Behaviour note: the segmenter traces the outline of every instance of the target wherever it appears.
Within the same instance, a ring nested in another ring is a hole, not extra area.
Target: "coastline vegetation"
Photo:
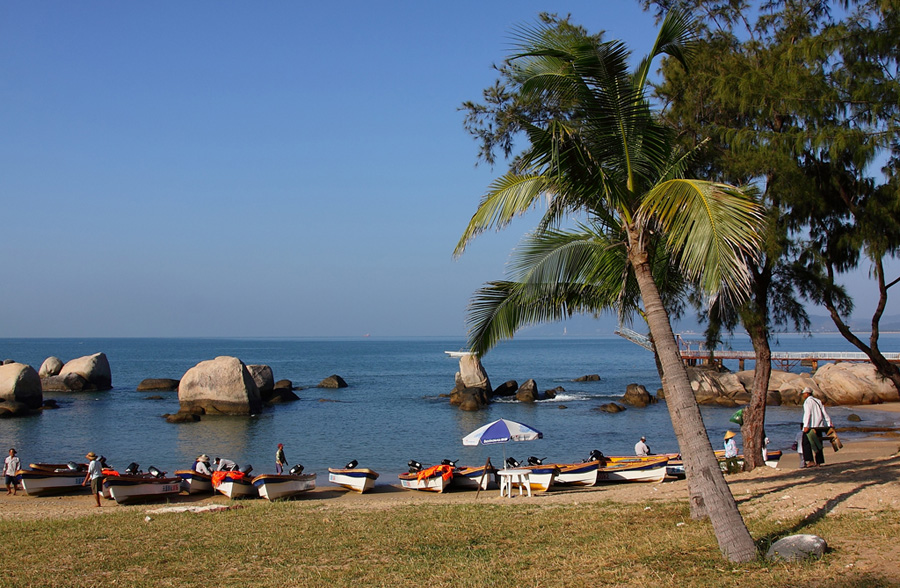
[[[873,517],[869,514],[800,518],[781,511],[746,518],[762,554],[779,537],[797,533],[812,533],[826,538],[839,537],[821,560],[798,563],[771,563],[760,559],[742,564],[724,563],[709,524],[692,521],[686,502],[615,503],[534,505],[518,502],[499,504],[406,505],[380,509],[328,507],[297,501],[276,503],[250,503],[221,513],[173,513],[146,515],[146,506],[72,519],[0,520],[0,531],[6,547],[6,570],[0,577],[0,587],[51,586],[253,586],[257,588],[310,585],[321,586],[593,586],[602,585],[708,587],[746,586],[837,585],[853,587],[894,585],[890,579],[855,570],[855,545],[865,543],[868,550],[891,554],[900,513],[891,509]]]

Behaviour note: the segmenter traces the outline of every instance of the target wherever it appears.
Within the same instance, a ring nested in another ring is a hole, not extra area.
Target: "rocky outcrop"
[[[646,389],[643,385],[633,383],[626,386],[626,391],[621,400],[626,404],[636,407],[645,407],[657,401]]]
[[[86,379],[79,375],[74,373],[46,377],[41,379],[42,388],[44,392],[72,392],[95,391],[96,387],[91,384]]]
[[[180,381],[176,379],[160,378],[147,378],[140,382],[137,387],[137,391],[172,391],[177,390],[180,383]]]
[[[520,386],[516,393],[516,400],[520,402],[535,402],[538,398],[538,388],[535,381],[533,379],[529,379]]]
[[[261,395],[266,396],[274,390],[275,386],[275,382],[273,372],[270,366],[266,365],[247,365],[248,370],[256,383]]]
[[[38,372],[39,376],[42,378],[59,375],[64,365],[64,364],[58,357],[49,357],[44,360]]]
[[[813,374],[773,370],[770,377],[767,403],[771,405],[798,405],[802,403],[801,392],[806,387],[811,388],[816,396],[829,405],[875,404],[890,401],[900,401],[900,395],[891,382],[881,378],[870,363],[845,363],[825,364]],[[749,403],[754,373],[750,370],[735,373],[714,371],[702,368],[687,367],[695,395],[699,403],[734,406]]]
[[[510,380],[500,385],[495,389],[493,390],[492,397],[506,397],[515,395],[515,394],[519,387],[517,380]]]
[[[178,390],[181,411],[208,414],[247,415],[259,413],[262,403],[258,388],[244,363],[235,357],[221,356],[214,359],[201,362],[186,372],[182,378]]]
[[[565,393],[565,389],[561,386],[557,386],[557,387],[553,389],[549,389],[544,391],[544,397],[547,399],[553,399],[557,397],[557,395]]]
[[[459,356],[459,370],[455,375],[455,384],[450,394],[450,403],[454,406],[458,406],[461,410],[474,411],[487,407],[490,402],[492,391],[490,381],[485,370],[477,356],[471,352]],[[505,386],[509,385],[508,381]]]
[[[112,382],[111,371],[107,356],[103,353],[97,353],[92,355],[80,357],[69,361],[60,370],[59,375],[64,376],[68,374],[77,374],[86,380],[90,385],[89,389],[98,390],[108,390],[112,388]]]
[[[573,381],[575,382],[598,381],[602,380],[598,374],[588,374],[590,375],[585,375],[574,379]]]
[[[620,405],[615,403],[607,403],[600,406],[594,409],[599,411],[613,414],[625,411],[626,407]]]
[[[458,385],[450,392],[450,404],[459,408],[465,411],[476,411],[488,406],[489,400],[487,393],[483,388],[466,388]]]
[[[24,406],[26,410],[36,410],[42,406],[43,398],[41,380],[37,372],[28,364],[14,363],[0,365],[0,399],[10,407],[15,403],[19,403]],[[16,409],[16,414],[20,413],[21,409]],[[12,412],[12,407],[8,410]]]

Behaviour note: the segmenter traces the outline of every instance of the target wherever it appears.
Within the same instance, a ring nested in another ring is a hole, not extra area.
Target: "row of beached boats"
[[[190,495],[218,492],[232,499],[261,497],[270,500],[288,499],[316,488],[316,473],[304,474],[302,465],[295,466],[287,474],[265,474],[252,476],[250,466],[243,470],[217,471],[207,474],[192,469],[176,470],[171,477],[152,466],[144,473],[135,462],[121,473],[111,468],[104,468],[103,495],[119,504],[126,504],[171,498],[183,492]],[[546,492],[554,486],[595,486],[607,483],[628,482],[661,482],[667,476],[684,477],[684,467],[678,454],[643,456],[605,456],[597,450],[591,452],[589,458],[577,463],[543,463],[543,459],[530,457],[525,465],[509,458],[505,467],[527,472],[532,492]],[[445,460],[440,464],[428,468],[415,461],[408,462],[409,471],[398,475],[402,488],[442,493],[450,488],[486,490],[499,487],[501,473],[489,461],[483,466],[456,466],[456,462]],[[16,477],[26,494],[33,496],[53,495],[81,490],[88,465],[71,462],[65,464],[31,463],[29,469],[18,470]],[[371,469],[359,467],[355,459],[343,468],[329,468],[328,482],[361,494],[370,491],[380,475]],[[768,452],[766,464],[776,468],[782,452]],[[724,464],[724,452],[716,454]]]

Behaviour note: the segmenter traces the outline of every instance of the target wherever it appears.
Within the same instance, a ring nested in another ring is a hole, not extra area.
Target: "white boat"
[[[356,492],[363,493],[372,489],[374,486],[379,474],[371,469],[363,468],[329,468],[329,482],[342,486]]]
[[[648,458],[626,459],[619,461],[612,461],[598,468],[597,483],[616,482],[663,482],[667,472],[668,456],[652,456]]]
[[[463,489],[479,489],[486,490],[490,487],[496,487],[496,468],[489,464],[487,467],[483,466],[464,466],[454,468],[451,486]]]
[[[28,496],[41,496],[80,491],[87,489],[81,485],[86,475],[86,469],[72,469],[66,464],[30,464],[31,469],[21,469],[16,472],[16,479]]]
[[[193,470],[177,470],[173,473],[180,479],[180,484],[183,491],[189,494],[208,493],[213,492],[212,481],[212,476],[208,474],[204,474]]]
[[[182,491],[178,477],[157,477],[147,474],[142,475],[132,475],[106,476],[103,483],[104,493],[108,492],[111,498],[115,500],[117,504],[129,504],[154,500],[165,499],[177,495]]]
[[[566,464],[556,464],[559,469],[557,474],[554,479],[554,483],[559,484],[579,486],[592,486],[597,483],[598,475],[599,461],[594,460],[589,462]]]
[[[260,496],[269,500],[286,499],[307,491],[314,489],[316,484],[316,473],[295,475],[287,474],[265,474],[257,476],[252,479],[252,485],[257,491]]]
[[[252,479],[247,475],[239,471],[217,471],[212,473],[212,485],[216,490],[231,499],[248,498],[258,497],[259,493],[252,483]]]
[[[443,493],[450,484],[453,477],[453,467],[448,465],[439,465],[427,468],[417,472],[400,473],[399,477],[402,487],[408,489]]]

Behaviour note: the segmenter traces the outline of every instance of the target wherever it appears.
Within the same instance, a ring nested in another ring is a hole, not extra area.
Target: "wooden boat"
[[[257,490],[253,485],[251,478],[242,472],[238,471],[217,471],[212,473],[211,480],[214,489],[232,499],[247,498],[252,498],[260,496]]]
[[[486,490],[491,486],[497,487],[496,476],[497,470],[490,464],[486,466],[463,466],[454,468],[451,483],[452,487],[464,489],[479,489]]]
[[[529,470],[529,484],[533,492],[547,492],[552,485],[559,472],[559,466],[556,464],[541,464],[539,465],[517,465],[515,469]]]
[[[177,470],[173,473],[180,479],[180,484],[183,491],[189,494],[208,493],[213,492],[212,479],[211,475],[201,473],[191,469],[187,470]]]
[[[86,473],[86,465],[83,469],[72,469],[66,464],[30,464],[30,469],[21,469],[16,472],[16,480],[22,487],[26,495],[33,496],[41,496],[80,491],[85,491],[86,487],[82,486]]]
[[[316,474],[300,474],[296,475],[286,474],[264,474],[254,477],[251,483],[261,497],[269,500],[286,499],[315,488]]]
[[[664,480],[667,471],[668,457],[664,455],[651,456],[635,459],[630,458],[617,461],[610,461],[605,465],[598,466],[597,483],[620,482],[660,482]]]
[[[129,504],[164,499],[177,495],[181,492],[180,480],[176,477],[158,477],[151,474],[140,474],[136,475],[105,476],[103,484],[104,492],[108,491],[111,498],[115,500],[117,504]]]
[[[553,482],[559,484],[582,486],[592,486],[596,484],[598,479],[598,469],[601,463],[597,460],[587,461],[587,462],[567,464],[556,464],[558,468],[558,472]]]
[[[452,466],[446,465],[437,465],[416,472],[400,473],[399,478],[403,488],[443,493],[450,483],[454,475]]]
[[[329,482],[333,483],[359,493],[363,493],[372,489],[379,475],[377,472],[367,468],[329,468]]]

